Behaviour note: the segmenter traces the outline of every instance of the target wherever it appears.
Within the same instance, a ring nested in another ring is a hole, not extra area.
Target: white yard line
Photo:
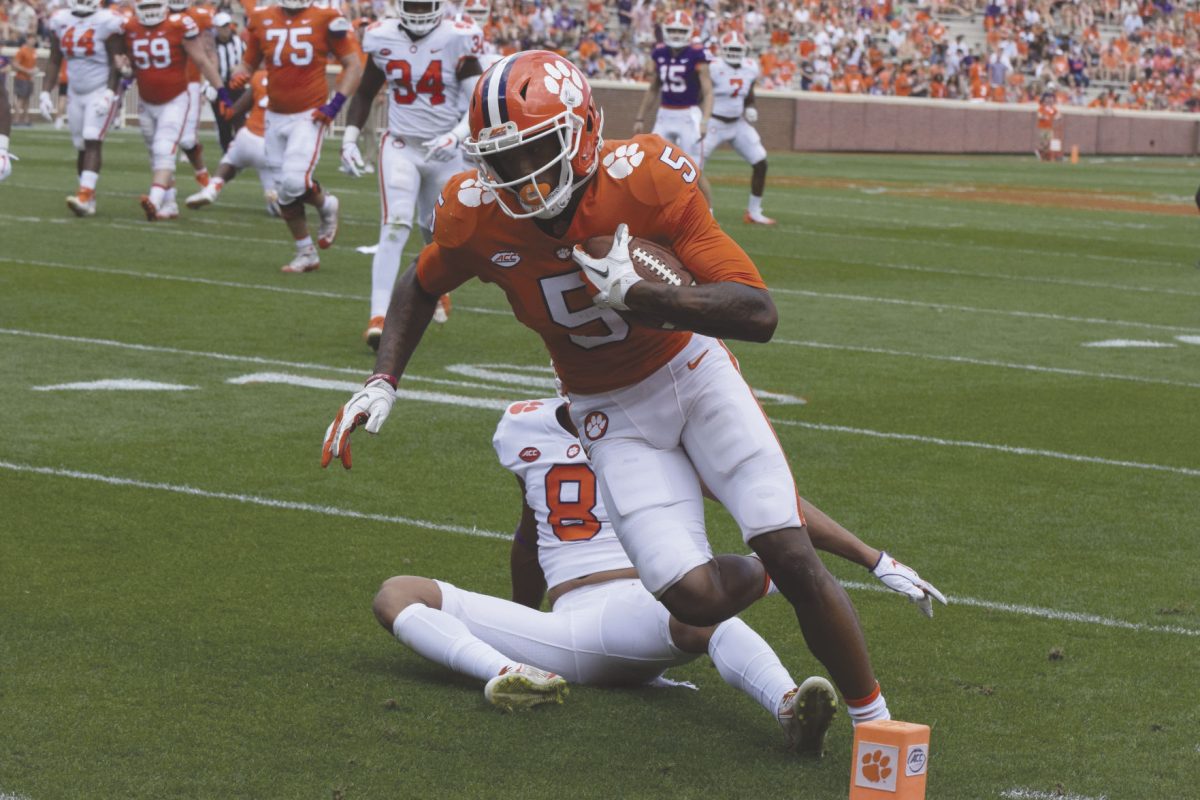
[[[780,339],[772,339],[772,343],[815,349],[883,355],[891,357],[902,357],[973,365],[1105,380],[1114,380],[1191,388],[1200,388],[1200,383],[1153,378],[1115,373],[1097,372],[1067,368],[1051,367],[961,356],[945,355],[863,346],[841,345],[821,342]]]
[[[90,481],[114,486],[146,489],[286,510],[299,511],[329,516],[405,525],[421,529],[508,541],[512,534],[473,527],[438,523],[423,519],[364,512],[338,507],[281,500],[255,495],[207,490],[188,485],[145,481],[61,468],[43,467],[0,460],[0,468],[11,472]],[[1158,626],[1113,619],[1091,614],[994,602],[976,598],[951,596],[951,604],[974,607],[1025,616],[1139,632],[1189,636],[1200,636],[1200,630],[1173,626]],[[885,593],[891,592],[880,585],[850,581],[842,583],[849,589]]]
[[[1101,795],[1097,797],[1085,796],[1072,793],[1063,794],[1055,792],[1047,792],[1023,788],[1012,788],[1001,793],[1000,797],[1010,800],[1108,800],[1108,795]]]
[[[301,376],[284,373],[260,372],[228,379],[227,383],[235,385],[260,384],[279,384],[307,388],[337,391],[348,394],[352,394],[362,388],[361,382],[338,381]],[[396,398],[405,400],[484,409],[499,412],[510,406],[511,400],[480,398],[399,388],[396,392]]]
[[[880,297],[784,288],[774,288],[771,293],[815,298],[911,307],[968,313],[1038,319],[1050,321],[1136,328],[1151,330],[1178,331],[1189,333],[1200,333],[1200,327],[1169,325],[1136,321],[1073,316],[1042,312],[977,307],[889,297]]]

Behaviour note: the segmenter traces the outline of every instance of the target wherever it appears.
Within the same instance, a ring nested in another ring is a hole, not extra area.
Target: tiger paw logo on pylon
[[[856,756],[856,785],[883,791],[896,791],[896,771],[895,767],[898,762],[899,752],[897,747],[862,741],[859,745]]]

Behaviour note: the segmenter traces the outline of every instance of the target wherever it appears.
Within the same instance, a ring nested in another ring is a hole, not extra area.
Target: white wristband
[[[343,145],[356,145],[362,130],[358,127],[353,125],[345,127],[343,135]]]

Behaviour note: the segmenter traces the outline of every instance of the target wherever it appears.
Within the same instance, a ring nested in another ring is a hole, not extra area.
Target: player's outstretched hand
[[[626,223],[621,223],[617,228],[608,254],[598,258],[588,255],[581,245],[575,245],[571,257],[581,268],[586,279],[598,290],[592,301],[595,305],[620,310],[628,310],[624,297],[629,288],[643,279],[635,271],[629,252],[631,238]]]
[[[879,561],[870,572],[891,590],[909,597],[927,617],[933,617],[932,599],[935,598],[943,604],[947,604],[947,600],[939,590],[923,579],[913,570],[892,557],[885,552],[881,552]]]
[[[389,414],[395,401],[397,378],[391,375],[376,373],[367,380],[363,389],[357,392],[338,412],[326,432],[322,452],[321,465],[324,469],[337,457],[345,469],[351,469],[350,435],[360,425],[364,424],[368,433],[377,433]]]
[[[42,91],[39,96],[39,111],[47,121],[53,121],[56,108],[53,99],[48,91]]]
[[[758,118],[758,113],[756,108],[752,106],[746,106],[743,113],[743,117],[748,123],[753,124],[757,122]]]
[[[12,168],[12,162],[20,160],[15,156],[8,152],[6,148],[0,146],[0,181],[4,180],[11,174]]]
[[[448,132],[422,142],[422,146],[426,151],[426,161],[444,162],[451,160],[454,156],[459,143],[459,137],[453,132]]]
[[[347,173],[355,177],[361,177],[365,172],[366,166],[359,147],[356,142],[348,139],[344,139],[342,144],[341,153],[341,162]]]

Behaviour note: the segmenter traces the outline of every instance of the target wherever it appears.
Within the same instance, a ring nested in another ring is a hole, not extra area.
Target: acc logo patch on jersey
[[[541,453],[538,448],[530,446],[524,448],[519,452],[518,457],[525,462],[533,462],[540,458]]]
[[[501,251],[494,254],[490,259],[493,263],[502,268],[511,268],[520,262],[521,258],[520,254],[514,251]]]
[[[467,178],[460,184],[458,192],[458,200],[462,205],[473,208],[496,201],[495,195],[485,189],[476,178]]]
[[[615,179],[622,179],[628,177],[642,162],[645,156],[645,152],[640,150],[639,144],[635,142],[619,146],[605,157],[602,162],[609,176]]]
[[[585,418],[584,423],[584,432],[588,439],[594,441],[603,437],[607,431],[609,424],[609,419],[605,413],[597,411],[589,413]]]

